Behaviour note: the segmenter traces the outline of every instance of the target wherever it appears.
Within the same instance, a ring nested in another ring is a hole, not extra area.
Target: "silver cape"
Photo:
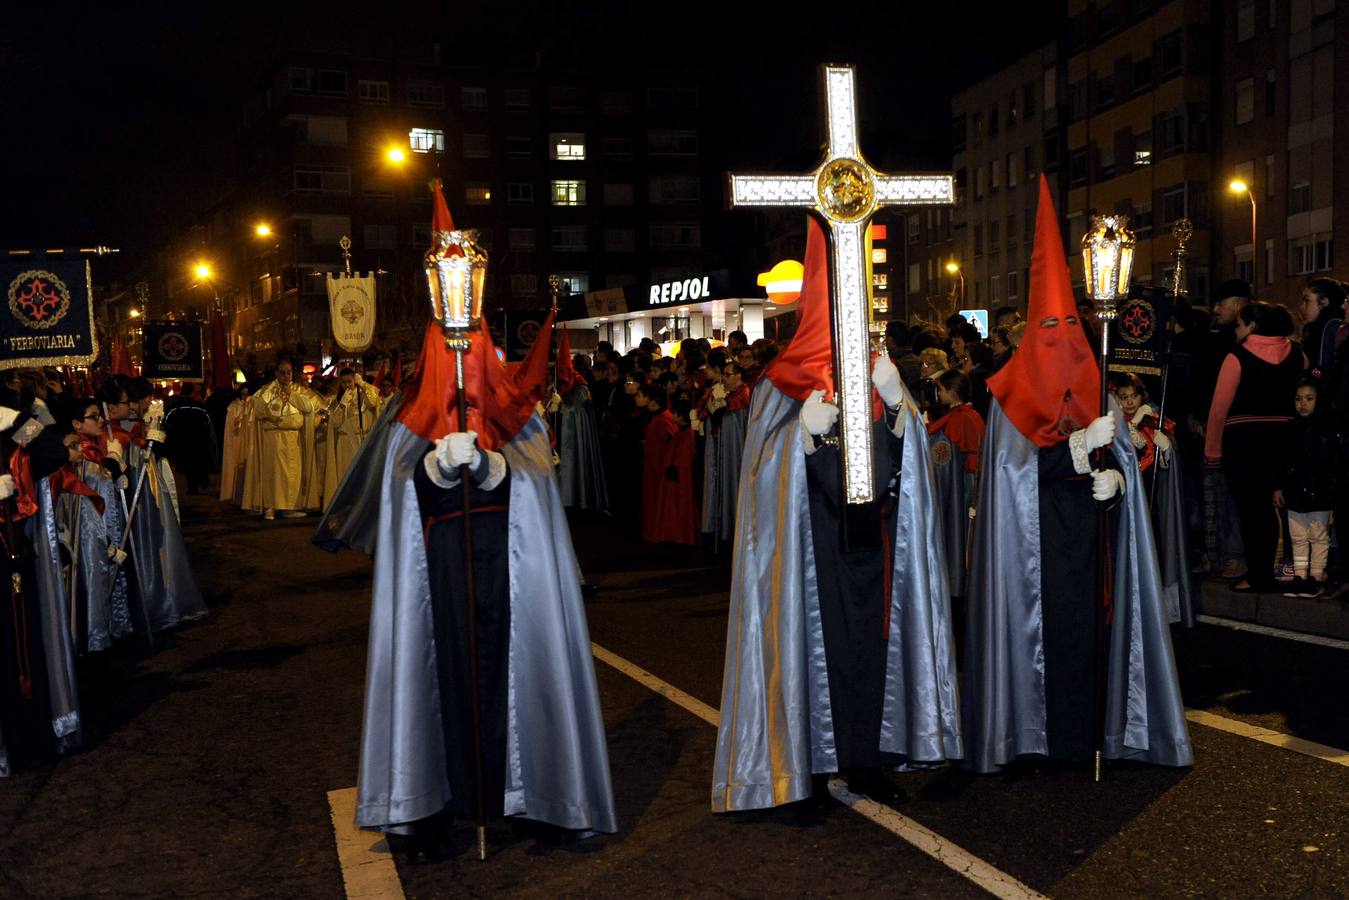
[[[564,507],[593,511],[607,511],[609,505],[605,475],[591,394],[588,387],[582,384],[570,391],[559,408],[557,430],[561,500]]]
[[[735,512],[738,498],[741,462],[745,451],[748,409],[727,410],[722,414],[717,434],[709,434],[705,440],[703,494],[702,533],[713,535],[718,543],[730,543],[735,537]]]
[[[805,459],[799,429],[800,404],[764,379],[754,391],[741,473],[721,712],[712,788],[712,809],[718,812],[770,807],[803,799],[811,794],[811,774],[837,771],[837,761],[808,504]],[[954,651],[945,568],[934,505],[935,489],[923,423],[906,391],[906,421],[899,495],[880,749],[919,762],[937,762],[962,756]]]
[[[995,399],[991,404],[983,452],[972,559],[964,678],[965,731],[971,745],[967,764],[979,772],[989,772],[1021,755],[1047,753],[1039,512],[1038,448],[1016,430]],[[1173,654],[1152,531],[1137,462],[1123,415],[1111,401],[1118,428],[1113,448],[1126,482],[1114,544],[1114,610],[1108,662],[1105,753],[1109,759],[1132,759],[1164,765],[1189,766],[1193,758]],[[1093,586],[1084,586],[1084,597],[1095,591]]]
[[[575,558],[554,475],[551,448],[543,421],[535,415],[512,441],[501,448],[511,470],[508,535],[511,617],[504,812],[574,830],[612,832],[617,828],[604,730]],[[374,545],[375,559],[356,820],[364,828],[404,831],[407,824],[441,811],[450,801],[443,736],[430,591],[422,521],[412,476],[430,445],[399,422],[389,422],[381,435],[388,454],[378,480],[376,535],[354,535]]]

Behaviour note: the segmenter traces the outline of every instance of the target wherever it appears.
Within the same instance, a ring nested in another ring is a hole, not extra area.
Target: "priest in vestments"
[[[987,382],[993,397],[984,444],[971,563],[963,695],[969,767],[985,773],[1027,754],[1068,761],[1090,760],[1097,740],[1093,723],[1094,637],[1098,565],[1108,565],[1110,609],[1104,737],[1104,757],[1186,767],[1193,762],[1146,502],[1126,422],[1115,404],[1107,416],[1099,416],[1100,372],[1079,320],[1051,196],[1042,177],[1031,273],[1027,330],[1016,355]],[[1099,559],[1100,505],[1110,506],[1109,560]]]
[[[246,383],[239,387],[238,397],[227,406],[224,428],[219,499],[237,505],[242,502],[243,474],[252,435],[252,407],[249,401],[251,391]]]
[[[247,481],[253,481],[253,490],[249,491],[254,509],[262,510],[265,518],[305,516],[313,468],[315,413],[320,405],[317,397],[309,388],[295,383],[292,362],[283,359],[277,366],[275,380],[259,390],[252,400],[255,425],[254,445],[248,459]]]
[[[351,367],[339,370],[339,390],[328,410],[327,424],[329,456],[323,471],[324,488],[322,492],[325,510],[330,504],[337,488],[367,436],[373,428],[379,416],[381,400],[374,386],[366,382]]]
[[[375,560],[356,818],[357,826],[413,836],[412,855],[434,854],[454,818],[473,818],[478,783],[474,772],[467,646],[464,489],[469,491],[484,769],[482,787],[489,816],[510,816],[516,825],[582,834],[617,830],[605,736],[575,556],[557,486],[547,426],[534,409],[544,390],[552,316],[524,362],[509,372],[500,364],[485,325],[474,331],[463,361],[468,421],[459,420],[454,356],[438,323],[428,325],[416,372],[353,464],[315,536],[325,546],[373,547]],[[447,242],[452,226],[443,198],[436,189],[433,237]]]
[[[922,419],[892,363],[878,359],[873,372],[873,476],[879,503],[860,511],[852,543],[843,543],[839,521],[844,512],[840,457],[832,443],[839,412],[831,401],[833,374],[827,251],[822,229],[810,220],[798,330],[789,346],[770,363],[753,393],[739,499],[721,712],[712,789],[712,809],[721,812],[769,807],[826,795],[823,782],[830,773],[843,773],[851,790],[888,802],[900,794],[883,770],[906,764],[938,764],[962,756],[949,599],[935,508],[935,488]]]

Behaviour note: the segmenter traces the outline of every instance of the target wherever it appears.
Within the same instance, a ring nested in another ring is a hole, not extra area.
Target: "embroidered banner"
[[[175,322],[154,322],[143,325],[142,375],[148,379],[199,382],[203,380],[202,332],[200,325]]]
[[[362,276],[357,274],[329,273],[326,280],[330,309],[332,331],[337,344],[346,352],[357,353],[367,350],[373,339],[376,317],[376,286],[373,274]]]
[[[1173,311],[1169,296],[1164,291],[1137,287],[1128,299],[1120,304],[1115,324],[1110,356],[1107,365],[1108,372],[1129,372],[1150,376],[1158,376],[1162,374],[1170,344],[1168,326]]]
[[[87,365],[96,358],[98,350],[94,324],[90,268],[86,259],[64,259],[36,254],[21,261],[0,264],[0,282],[5,292],[0,310],[0,369],[48,365]]]

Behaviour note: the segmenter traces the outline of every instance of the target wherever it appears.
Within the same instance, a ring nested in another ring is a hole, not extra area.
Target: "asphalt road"
[[[0,784],[0,897],[118,896],[343,897],[344,891],[326,793],[355,784],[369,598],[368,562],[357,554],[328,555],[307,544],[314,519],[260,522],[207,498],[185,498],[185,532],[212,614],[149,651],[137,644],[85,663],[84,698],[99,738],[86,753],[25,770]],[[1098,786],[1083,772],[972,777],[953,770],[898,776],[909,797],[898,811],[1038,891],[1055,897],[1258,896],[1349,896],[1349,768],[1194,724],[1197,763],[1192,771],[1120,765]],[[492,827],[493,858],[481,864],[469,854],[470,829],[457,831],[461,855],[443,864],[397,867],[406,896],[976,896],[983,893],[964,877],[841,805],[817,814],[794,810],[725,816],[707,812],[715,728],[605,664],[596,662],[622,831],[562,848],[547,848]],[[602,519],[577,519],[573,528],[584,573],[602,589],[588,604],[592,640],[708,704],[719,703],[729,560],[695,550],[644,547]],[[1349,652],[1204,626],[1176,641],[1189,706],[1344,749],[1349,745]]]

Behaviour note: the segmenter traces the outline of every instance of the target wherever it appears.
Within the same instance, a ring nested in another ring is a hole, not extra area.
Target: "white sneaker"
[[[263,516],[264,520],[274,520],[275,516],[274,509],[269,508],[264,511]]]

